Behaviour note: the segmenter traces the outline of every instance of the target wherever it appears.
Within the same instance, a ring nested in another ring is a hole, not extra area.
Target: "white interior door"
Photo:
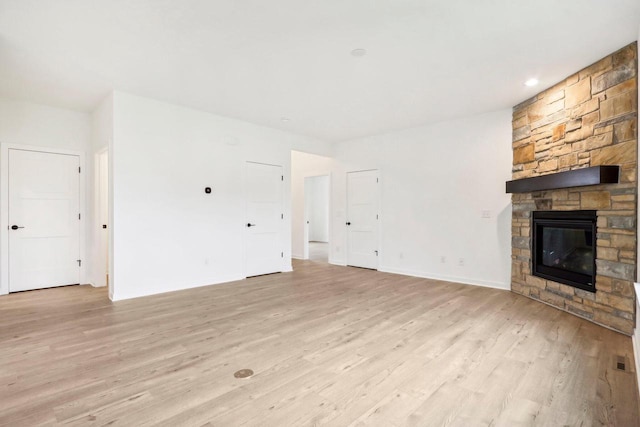
[[[378,171],[373,169],[368,171],[351,172],[347,173],[347,264],[353,266],[375,269],[378,267]]]
[[[283,259],[282,233],[283,229],[283,167],[278,166],[247,162],[247,190],[246,241],[247,245],[246,252],[246,277],[278,272],[282,271]]]
[[[8,159],[9,165],[8,178],[9,204],[8,209],[9,227],[9,291],[14,292],[80,283],[80,241],[79,194],[80,180],[78,156],[13,149],[9,149]]]

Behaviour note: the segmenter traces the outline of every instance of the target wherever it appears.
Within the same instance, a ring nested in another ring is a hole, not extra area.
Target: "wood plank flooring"
[[[43,290],[0,297],[0,426],[64,425],[185,426],[303,426],[308,425],[371,426],[562,426],[639,425],[638,399],[634,374],[614,370],[615,354],[633,358],[630,338],[510,292],[297,260],[294,272],[113,303],[108,300],[106,290],[83,286]],[[234,372],[247,367],[256,373],[248,379],[234,379]]]

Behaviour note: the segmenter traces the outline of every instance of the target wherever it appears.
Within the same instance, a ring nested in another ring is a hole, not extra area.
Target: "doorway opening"
[[[291,202],[292,206],[291,231],[291,240],[292,258],[322,262],[330,262],[332,258],[331,240],[330,209],[330,188],[332,184],[331,175],[333,159],[329,157],[297,151],[291,151]]]
[[[304,189],[305,203],[305,233],[304,246],[305,259],[320,262],[328,263],[329,245],[329,210],[330,182],[329,175],[323,175],[321,176],[305,177]]]

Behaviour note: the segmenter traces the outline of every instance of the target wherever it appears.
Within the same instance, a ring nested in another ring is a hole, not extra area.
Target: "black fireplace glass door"
[[[593,275],[593,264],[594,254],[592,242],[593,241],[592,232],[589,230],[570,228],[550,227],[542,227],[542,264],[549,267],[554,267],[573,272],[588,275]]]
[[[533,213],[532,266],[533,275],[541,277],[589,291],[595,292],[595,264],[596,254],[595,250],[596,238],[596,211],[537,211]]]

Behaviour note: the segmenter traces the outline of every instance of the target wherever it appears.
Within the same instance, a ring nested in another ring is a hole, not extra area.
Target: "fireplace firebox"
[[[533,212],[532,261],[532,274],[547,279],[588,291],[595,292],[596,260],[596,226],[597,216],[595,210],[583,210],[579,211],[541,211]]]

